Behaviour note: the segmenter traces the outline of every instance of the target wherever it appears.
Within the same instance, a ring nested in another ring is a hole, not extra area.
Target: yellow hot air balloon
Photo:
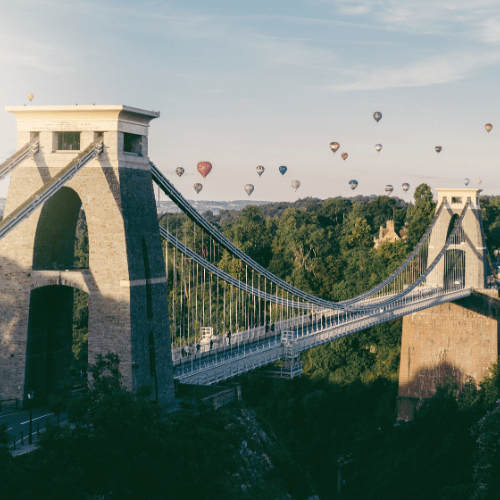
[[[480,184],[482,183],[482,179],[480,177],[477,179],[477,183]]]
[[[30,102],[33,100],[34,96],[33,94],[28,94],[27,96]]]

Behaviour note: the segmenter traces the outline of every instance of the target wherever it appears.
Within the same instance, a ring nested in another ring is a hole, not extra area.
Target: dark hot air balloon
[[[342,154],[341,156],[344,161],[347,159],[348,155],[347,153],[342,153]]]
[[[351,189],[352,190],[356,189],[356,188],[358,185],[358,181],[353,179],[349,181],[349,185]]]
[[[207,175],[211,172],[212,168],[212,164],[209,162],[199,162],[197,166],[197,168],[199,172],[203,177],[205,179]]]
[[[185,168],[180,167],[176,168],[176,174],[180,177],[184,174],[185,170],[183,169]]]
[[[373,114],[373,117],[377,123],[379,122],[382,117],[382,113],[378,111]]]
[[[393,189],[394,189],[392,185],[387,185],[385,189],[385,190],[389,196],[390,196],[393,191]]]
[[[338,149],[339,149],[340,145],[338,142],[334,142],[330,143],[330,148],[334,154]]]
[[[287,169],[287,167],[285,166],[281,166],[279,167],[279,171],[283,176],[286,173]]]
[[[440,146],[436,146],[435,149],[438,154],[442,151],[442,147]]]
[[[254,186],[250,184],[246,184],[244,188],[247,194],[250,196],[254,190]]]
[[[202,184],[198,183],[195,183],[193,187],[197,194],[201,191],[203,187]]]
[[[264,173],[265,169],[264,167],[260,165],[261,166],[257,166],[256,168],[257,174],[258,172],[259,177]]]
[[[470,180],[467,178],[465,178],[464,181],[465,186],[467,186],[469,184]]]

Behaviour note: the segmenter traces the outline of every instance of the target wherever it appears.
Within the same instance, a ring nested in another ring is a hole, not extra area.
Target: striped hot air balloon
[[[342,153],[342,154],[341,156],[344,161],[347,159],[348,155],[347,153]]]
[[[405,193],[409,190],[410,186],[410,184],[405,182],[402,186]]]
[[[334,142],[330,143],[330,148],[333,153],[334,153],[339,149],[340,145],[338,142]]]

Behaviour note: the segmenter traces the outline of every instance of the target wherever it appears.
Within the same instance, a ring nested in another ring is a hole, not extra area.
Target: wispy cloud
[[[378,90],[396,88],[424,86],[456,82],[464,78],[479,68],[500,63],[500,52],[491,52],[486,54],[467,53],[469,54],[450,54],[445,58],[434,58],[405,65],[401,67],[383,67],[375,69],[352,69],[341,72],[346,76],[356,76],[352,82],[325,86],[320,90],[327,92],[334,92],[368,90]]]
[[[68,68],[69,58],[66,54],[64,47],[53,45],[4,31],[0,32],[0,61],[4,64],[27,66],[45,71],[58,73],[71,71],[71,67]]]
[[[331,4],[337,13],[348,18],[360,19],[368,19],[374,24],[389,29],[422,34],[445,35],[455,35],[460,34],[473,37],[479,41],[497,43],[500,39],[498,27],[500,16],[500,3],[496,0],[422,0],[418,2],[411,0],[324,0],[324,4]]]

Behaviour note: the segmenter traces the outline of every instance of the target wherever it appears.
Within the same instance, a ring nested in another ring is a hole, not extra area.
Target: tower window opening
[[[123,151],[126,153],[133,154],[140,156],[142,156],[142,136],[140,135],[128,133],[124,133],[124,147]]]
[[[80,151],[80,132],[58,132],[57,134],[58,146],[57,150],[61,150]]]
[[[462,202],[462,197],[452,197],[452,204],[461,204]]]

